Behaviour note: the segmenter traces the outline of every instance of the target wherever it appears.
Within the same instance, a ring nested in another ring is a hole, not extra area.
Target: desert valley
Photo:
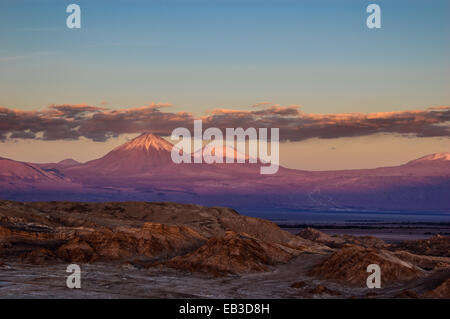
[[[438,235],[424,240],[413,240],[390,244],[374,237],[330,236],[312,228],[306,228],[295,235],[281,229],[271,221],[240,215],[233,209],[161,202],[157,203],[127,202],[96,203],[50,202],[23,203],[10,201],[0,201],[0,295],[5,298],[25,297],[108,298],[385,298],[450,298],[450,237]],[[71,290],[66,287],[66,266],[73,263],[81,265],[83,280],[82,289]],[[366,285],[366,266],[373,263],[380,264],[382,285],[380,289],[368,289]]]

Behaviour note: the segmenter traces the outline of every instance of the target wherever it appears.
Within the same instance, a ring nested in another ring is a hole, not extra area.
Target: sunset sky
[[[202,118],[208,126],[227,127],[231,126],[280,127],[282,143],[280,147],[281,165],[312,170],[373,167],[399,164],[430,153],[450,151],[450,2],[446,0],[336,1],[235,0],[219,1],[75,1],[45,0],[41,1],[1,0],[0,8],[0,156],[31,162],[55,162],[69,157],[82,161],[96,158],[145,130],[165,135],[178,126],[192,126],[193,119]],[[366,27],[366,6],[371,3],[378,3],[382,10],[382,29],[373,30]],[[82,26],[78,31],[66,28],[66,5],[76,3],[81,6]]]

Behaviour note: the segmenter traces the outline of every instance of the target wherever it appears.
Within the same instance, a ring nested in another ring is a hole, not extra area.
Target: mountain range
[[[101,158],[82,163],[69,159],[57,163],[37,164],[16,161],[0,157],[0,198],[24,201],[65,200],[92,201],[171,201],[210,205],[223,205],[235,208],[270,209],[332,210],[419,211],[429,211],[450,212],[450,153],[446,152],[429,155],[398,166],[369,169],[324,171],[311,171],[297,170],[281,167],[277,173],[272,175],[260,175],[260,163],[230,164],[174,164],[170,155],[173,145],[161,137],[149,133],[145,133],[114,149]],[[247,157],[234,151],[235,157]],[[224,154],[226,150],[219,150],[216,154]]]

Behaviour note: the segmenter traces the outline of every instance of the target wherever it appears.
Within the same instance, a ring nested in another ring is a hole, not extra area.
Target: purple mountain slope
[[[450,212],[450,153],[432,154],[399,166],[370,169],[312,172],[282,168],[275,175],[260,175],[260,164],[173,164],[170,155],[173,145],[161,137],[151,134],[142,135],[116,148],[101,158],[83,164],[70,160],[54,164],[29,164],[6,159],[0,159],[0,197],[4,199],[26,200],[80,200],[91,201],[114,200],[176,201],[212,205],[223,205],[235,207],[303,209],[320,210],[394,210],[439,211]]]

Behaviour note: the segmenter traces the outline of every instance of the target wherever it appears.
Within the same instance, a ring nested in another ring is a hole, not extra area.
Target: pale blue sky
[[[372,112],[411,109],[446,104],[450,101],[450,10],[448,1],[431,0],[349,1],[345,0],[323,1],[212,0],[204,1],[121,1],[1,0],[0,8],[0,105],[25,109],[39,109],[53,103],[85,103],[98,105],[104,99],[111,108],[140,106],[152,101],[175,104],[175,109],[200,113],[204,110],[218,107],[247,108],[256,102],[269,101],[285,105],[299,104],[308,112],[320,113],[335,112]],[[73,2],[80,4],[82,11],[82,30],[69,30],[65,25],[67,5]],[[378,3],[382,10],[382,30],[370,30],[365,26],[367,4]]]

